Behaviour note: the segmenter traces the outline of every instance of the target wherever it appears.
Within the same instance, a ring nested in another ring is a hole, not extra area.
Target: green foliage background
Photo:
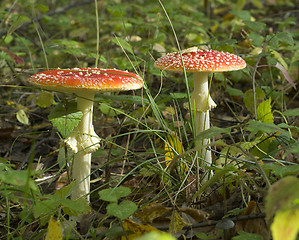
[[[246,207],[249,199],[262,202],[271,184],[290,175],[298,176],[298,117],[299,113],[298,84],[299,55],[298,46],[298,12],[296,0],[269,0],[265,1],[247,0],[223,1],[174,0],[170,1],[142,0],[98,0],[96,13],[94,1],[88,0],[83,1],[1,0],[0,5],[0,129],[3,134],[0,163],[0,189],[1,193],[0,226],[2,236],[13,239],[30,233],[36,239],[46,234],[45,224],[53,214],[62,219],[69,215],[78,215],[91,209],[87,206],[76,209],[76,203],[68,199],[69,193],[74,186],[70,185],[55,192],[53,186],[62,172],[68,170],[67,164],[71,157],[62,153],[65,146],[59,144],[60,139],[66,137],[81,116],[69,100],[74,97],[61,94],[50,95],[32,87],[26,81],[30,75],[46,69],[84,67],[115,68],[138,73],[145,80],[145,89],[133,93],[107,94],[97,95],[95,102],[95,128],[103,139],[102,149],[94,153],[92,208],[106,215],[106,204],[97,194],[102,188],[116,187],[132,178],[145,180],[146,184],[139,187],[133,184],[133,192],[122,203],[136,204],[140,209],[150,202],[160,201],[172,207],[184,203],[191,204],[185,191],[188,185],[188,179],[200,171],[191,163],[195,153],[192,120],[185,103],[188,99],[187,89],[192,89],[192,77],[187,74],[162,72],[154,68],[154,61],[166,53],[195,46],[234,53],[245,59],[247,68],[238,72],[213,74],[211,94],[218,106],[211,113],[213,127],[197,138],[214,138],[215,175],[190,197],[199,197],[203,202],[209,197],[204,193],[217,184],[219,193],[238,191],[242,197],[242,204],[234,208]],[[164,144],[169,144],[167,137],[176,135],[184,147],[184,152],[175,151],[182,147],[172,146],[174,154],[173,168],[169,169],[163,161],[165,157]],[[84,236],[95,234],[96,227],[104,223],[103,219],[97,226],[94,222]],[[36,180],[51,175],[51,180],[39,184]],[[155,194],[151,195],[152,188],[148,186],[153,182],[157,184]],[[298,209],[298,197],[290,196],[296,202],[291,209]],[[53,109],[66,110],[67,114],[56,113]],[[73,118],[72,125],[67,125],[70,114]],[[58,129],[52,127],[48,119],[48,114],[52,122]],[[117,174],[110,176],[111,171]],[[42,168],[37,167],[42,162]]]

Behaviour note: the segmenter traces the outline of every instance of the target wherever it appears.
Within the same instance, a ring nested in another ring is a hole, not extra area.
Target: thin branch
[[[242,216],[236,216],[232,218],[228,218],[234,222],[240,221],[249,220],[260,218],[265,218],[265,213],[259,213],[257,214],[248,215]],[[183,229],[187,229],[203,227],[212,226],[216,225],[217,223],[221,221],[222,220],[208,220],[203,222],[190,225],[187,225],[183,227]],[[162,230],[168,230],[169,228],[169,226],[167,225],[165,226],[155,226],[157,229]]]

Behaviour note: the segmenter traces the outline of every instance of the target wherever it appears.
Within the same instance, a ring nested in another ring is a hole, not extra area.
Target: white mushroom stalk
[[[67,145],[74,153],[74,157],[72,167],[72,179],[76,181],[77,185],[72,194],[72,199],[85,198],[89,203],[90,183],[91,157],[93,152],[97,150],[100,146],[100,138],[95,132],[93,125],[93,105],[94,97],[96,92],[113,91],[124,91],[138,89],[143,86],[143,81],[138,75],[124,71],[113,69],[79,68],[75,68],[62,70],[64,69],[51,70],[35,74],[29,78],[29,82],[45,89],[58,91],[68,93],[73,93],[77,94],[77,109],[83,113],[82,117],[79,123],[65,141]]]
[[[208,73],[213,72],[221,72],[238,70],[246,67],[245,61],[241,58],[233,54],[212,50],[204,50],[196,47],[192,47],[181,52],[182,53],[176,52],[167,54],[158,59],[155,63],[155,67],[162,70],[180,72],[186,71],[194,73],[194,91],[191,96],[191,109],[195,114],[195,136],[198,136],[201,132],[210,128],[210,122],[209,111],[216,106],[209,93]],[[205,139],[199,144],[204,148],[198,156],[202,161],[202,167],[211,165],[212,161],[211,151],[207,150],[207,148],[210,143],[210,139]],[[197,140],[195,145],[199,145]],[[184,68],[182,63],[182,62],[184,63]]]
[[[100,146],[99,142],[101,138],[95,133],[93,125],[93,103],[95,92],[78,92],[77,95],[77,109],[83,113],[82,117],[78,125],[74,129],[70,135],[65,141],[74,153],[74,157],[72,165],[72,174],[73,180],[77,182],[78,184],[72,194],[72,199],[77,199],[84,196],[89,202],[90,198],[88,194],[90,191],[90,180],[91,162],[92,152],[96,151]]]
[[[216,105],[209,93],[208,72],[196,72],[193,74],[194,80],[194,88],[193,92],[191,96],[191,108],[195,113],[195,136],[197,136],[202,132],[210,128],[210,116],[209,112],[211,109],[216,107]],[[200,151],[200,155],[203,159],[201,165],[202,167],[206,166],[210,166],[212,162],[212,156],[211,151],[207,150],[207,147],[210,143],[210,139],[203,139],[200,143],[197,141],[195,142],[198,147],[203,146],[204,148]]]
[[[93,103],[95,92],[86,93],[82,92],[83,93],[77,93],[77,109],[83,113],[81,120],[78,125],[74,129],[70,135],[65,141],[68,146],[75,152],[79,152],[82,148],[86,152],[94,152],[100,147],[99,143],[100,137],[95,133],[93,125]]]

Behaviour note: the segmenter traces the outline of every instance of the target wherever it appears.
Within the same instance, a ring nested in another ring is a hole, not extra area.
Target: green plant
[[[120,225],[127,220],[119,220],[111,214],[107,217],[106,201],[100,200],[97,193],[104,187],[116,188],[124,184],[132,189],[133,193],[125,197],[142,209],[151,204],[160,204],[181,216],[185,213],[180,210],[183,204],[197,212],[204,208],[220,219],[234,209],[246,209],[249,201],[254,201],[263,208],[267,193],[273,193],[272,185],[292,176],[298,176],[298,93],[296,89],[298,76],[298,33],[294,0],[258,1],[253,0],[219,1],[162,1],[148,0],[98,1],[95,8],[95,0],[73,1],[17,1],[1,0],[0,5],[0,82],[0,148],[1,164],[0,231],[2,236],[12,239],[25,238],[39,239],[45,236],[48,220],[53,214],[63,224],[73,214],[75,202],[69,199],[69,193],[75,186],[62,181],[57,179],[62,172],[68,171],[72,155],[60,141],[75,125],[80,113],[67,103],[69,97],[55,94],[42,93],[27,85],[26,80],[29,76],[44,69],[83,67],[117,68],[137,73],[145,79],[145,88],[136,95],[120,93],[97,95],[94,101],[94,115],[95,131],[103,138],[102,147],[93,154],[90,197],[92,209],[96,212],[90,222],[86,221],[86,232],[72,226],[76,236],[82,238],[97,237],[97,231],[105,231],[106,236],[121,236],[124,232]],[[195,86],[189,74],[162,73],[154,68],[154,61],[165,53],[186,49],[193,46],[204,47],[234,53],[244,58],[248,66],[244,70],[232,73],[218,73],[213,76],[210,94],[218,106],[211,113],[212,128],[195,137],[192,120],[186,107],[187,92]],[[195,183],[202,175],[194,160],[197,149],[194,142],[214,138],[209,147],[213,155],[212,169],[216,174],[197,191]],[[250,233],[244,228],[235,238],[258,238],[263,235],[256,228],[254,233]],[[296,209],[294,204],[281,209],[282,212]],[[66,185],[67,190],[57,190],[56,185]],[[199,235],[205,237],[213,236],[211,231]],[[52,127],[48,119],[49,112],[52,121],[56,128]],[[284,198],[279,205],[288,205]],[[277,219],[285,218],[277,212]],[[190,226],[181,224],[186,231]],[[37,211],[36,204],[41,207],[41,212]],[[64,116],[61,111],[69,109]],[[10,180],[13,175],[17,181]],[[270,228],[265,230],[269,236]],[[197,197],[193,202],[194,192]],[[49,202],[50,208],[45,207]]]

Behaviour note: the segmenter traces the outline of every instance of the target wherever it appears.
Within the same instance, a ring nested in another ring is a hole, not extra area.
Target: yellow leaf
[[[211,26],[211,30],[213,33],[216,32],[219,27],[219,24],[215,23],[217,24],[213,24],[215,25]]]
[[[176,112],[174,108],[172,107],[167,106],[164,111],[165,111],[169,114],[174,115]]]
[[[15,104],[15,102],[7,100],[6,103],[8,106],[14,106]]]
[[[257,117],[261,122],[268,123],[272,123],[274,122],[273,117],[271,105],[271,98],[269,99],[264,101],[259,104],[257,110]]]
[[[184,226],[188,225],[187,224],[184,220],[176,210],[174,210],[171,217],[171,220],[169,228],[169,232],[172,234],[174,234],[182,230]]]
[[[138,224],[128,219],[125,219],[123,225],[124,230],[129,233],[132,233],[128,235],[127,238],[124,236],[121,237],[121,240],[132,240],[148,232],[160,232],[159,230],[152,226],[148,224]]]
[[[62,228],[59,220],[53,220],[53,216],[51,216],[50,220],[49,220],[47,232],[45,240],[61,240],[63,239]]]
[[[297,208],[296,210],[292,209],[284,211],[278,211],[274,218],[274,220],[271,226],[272,233],[273,237],[274,240],[282,240],[280,239],[289,240],[295,240],[297,235],[299,231],[299,209]]]
[[[50,106],[54,103],[54,99],[53,94],[52,92],[44,91],[40,92],[40,93],[36,99],[36,102],[39,107],[45,108]]]
[[[156,218],[160,217],[164,214],[172,210],[171,209],[171,208],[163,206],[162,204],[158,203],[159,204],[155,203],[154,204],[150,204],[146,206],[136,213],[134,214],[144,223],[152,223]]]
[[[250,53],[252,55],[258,55],[262,53],[263,48],[259,47],[255,47]]]
[[[29,120],[27,115],[23,109],[21,109],[16,113],[16,117],[19,122],[25,125],[29,125]]]
[[[167,233],[151,232],[149,233],[148,233],[142,236],[135,239],[136,240],[176,240],[176,238],[175,238],[171,235]]]
[[[183,145],[182,144],[178,138],[175,135],[171,134],[170,136],[165,139],[165,148],[164,146],[165,152],[166,150],[165,157],[166,165],[168,165],[172,162],[171,161],[175,155],[182,154],[184,151]]]

